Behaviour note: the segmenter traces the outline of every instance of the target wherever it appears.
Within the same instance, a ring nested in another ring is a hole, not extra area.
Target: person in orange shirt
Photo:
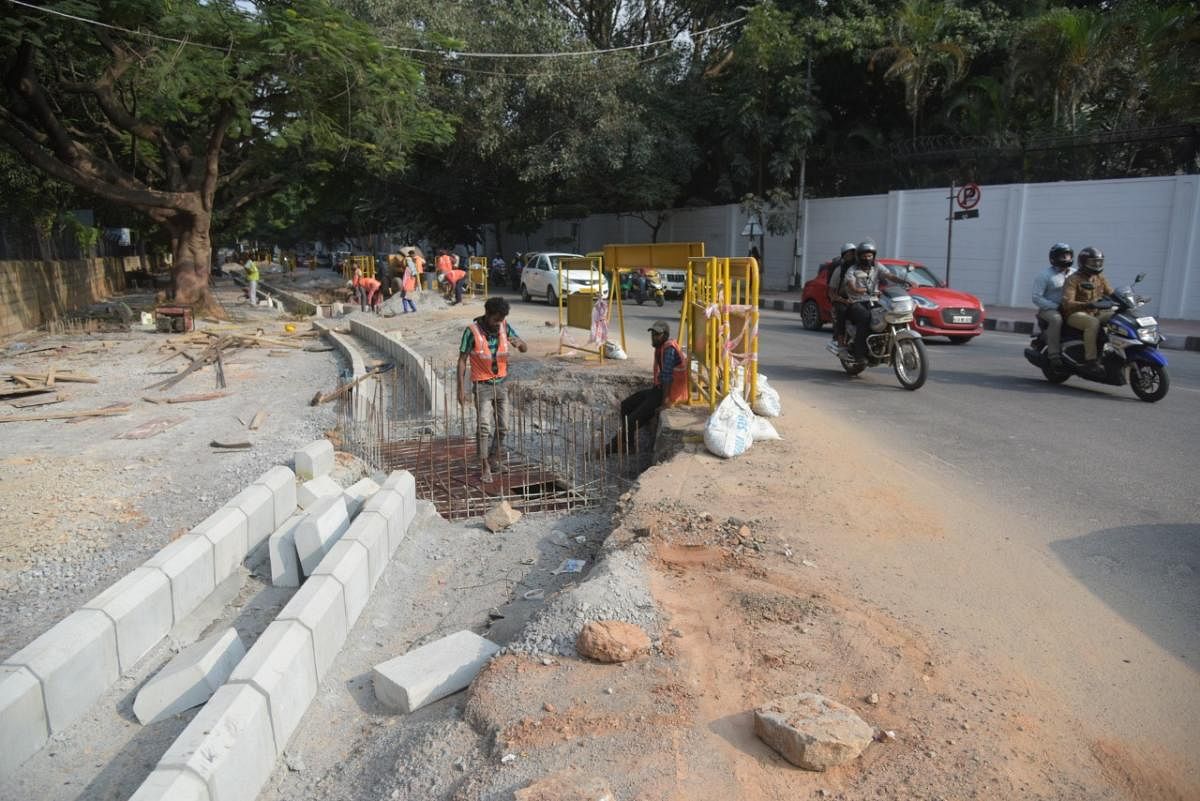
[[[382,301],[381,282],[374,278],[363,276],[360,270],[356,269],[355,276],[350,285],[355,289],[358,295],[360,304],[360,310],[365,312],[368,305],[377,314],[381,313]]]
[[[439,274],[444,275],[453,268],[451,257],[447,251],[443,249],[437,257],[435,264],[437,270]]]
[[[451,268],[452,269],[443,274],[446,282],[446,299],[449,300],[452,291],[454,298],[450,305],[457,305],[462,302],[462,298],[467,282],[467,274],[465,270]]]

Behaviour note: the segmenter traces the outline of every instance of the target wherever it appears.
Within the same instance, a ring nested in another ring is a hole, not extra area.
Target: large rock
[[[491,508],[484,516],[484,524],[491,532],[498,532],[514,524],[522,517],[522,513],[516,510],[506,501],[502,501],[501,503]]]
[[[755,734],[794,765],[807,770],[820,771],[845,763],[859,756],[873,738],[873,729],[852,710],[837,702],[815,693],[803,693],[781,698],[755,710]]]
[[[573,769],[568,769],[550,775],[531,784],[515,792],[515,801],[615,801],[615,796],[606,781],[602,778],[584,775]]]
[[[648,651],[651,644],[649,636],[637,625],[615,620],[591,621],[585,625],[578,636],[576,643],[576,649],[580,655],[602,662],[611,663],[628,661]]]

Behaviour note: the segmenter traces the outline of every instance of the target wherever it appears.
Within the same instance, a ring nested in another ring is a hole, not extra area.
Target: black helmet
[[[1098,274],[1103,271],[1104,261],[1103,253],[1097,248],[1093,247],[1087,247],[1079,251],[1078,256],[1078,265],[1081,270],[1090,274]]]
[[[853,253],[856,252],[856,245],[852,242],[847,242],[840,247],[839,254],[844,258],[847,252]]]
[[[1064,266],[1069,268],[1073,264],[1074,260],[1073,248],[1068,244],[1060,242],[1052,245],[1049,251],[1049,260],[1051,265],[1060,267]]]

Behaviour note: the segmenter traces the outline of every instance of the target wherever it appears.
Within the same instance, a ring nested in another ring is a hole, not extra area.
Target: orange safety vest
[[[500,326],[498,344],[495,356],[497,371],[493,372],[493,355],[486,336],[478,323],[473,322],[468,326],[474,337],[474,347],[469,356],[472,382],[488,381],[505,377],[507,373],[508,345],[507,330],[508,326],[506,321],[501,321]]]
[[[466,272],[459,269],[451,269],[445,273],[448,283],[452,287],[467,276]]]
[[[675,350],[678,356],[678,363],[672,372],[671,382],[663,401],[665,407],[687,401],[689,397],[688,376],[688,367],[684,352],[676,340],[671,339],[655,350],[653,369],[654,369],[654,386],[661,386],[662,353],[664,349],[671,348]]]
[[[449,272],[452,267],[451,259],[449,255],[442,255],[437,257],[435,264],[438,272],[443,273]]]

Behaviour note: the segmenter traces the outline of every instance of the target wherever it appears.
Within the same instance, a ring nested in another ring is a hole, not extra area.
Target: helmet
[[[858,244],[856,250],[857,257],[861,262],[865,255],[869,253],[871,257],[871,261],[873,264],[877,251],[876,244],[870,240],[865,240]]]
[[[1097,248],[1093,247],[1087,247],[1079,251],[1078,258],[1078,262],[1079,268],[1085,272],[1092,274],[1098,274],[1103,271],[1104,261],[1103,253]]]
[[[848,251],[849,252],[854,253],[857,249],[855,244],[852,242],[847,242],[840,247],[839,254],[844,257]]]
[[[1060,242],[1052,245],[1049,251],[1049,260],[1052,266],[1065,266],[1069,268],[1074,261],[1074,257],[1073,248],[1068,244]]]

